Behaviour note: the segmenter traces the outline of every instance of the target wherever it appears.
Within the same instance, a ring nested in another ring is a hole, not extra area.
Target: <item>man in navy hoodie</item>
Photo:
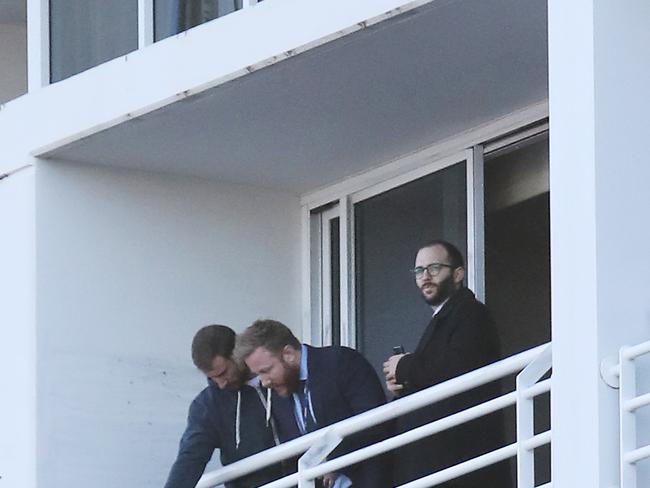
[[[274,446],[277,438],[271,423],[266,422],[264,396],[259,390],[245,383],[251,374],[231,359],[235,341],[234,330],[222,325],[208,325],[197,332],[192,343],[192,357],[194,364],[208,377],[208,385],[193,401],[189,409],[186,429],[181,439],[178,455],[171,469],[165,488],[194,488],[216,448],[220,450],[220,459],[224,466]],[[257,487],[281,477],[281,466],[274,465],[225,484],[229,488],[248,488]]]

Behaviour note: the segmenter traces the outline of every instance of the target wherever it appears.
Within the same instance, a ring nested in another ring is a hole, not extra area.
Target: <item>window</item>
[[[456,244],[466,257],[466,283],[491,310],[499,327],[504,357],[550,340],[550,297],[548,147],[546,124],[539,124],[514,134],[498,137],[438,160],[424,160],[421,166],[370,186],[362,186],[369,178],[362,178],[360,186],[325,205],[314,206],[310,214],[311,335],[326,344],[340,342],[360,350],[380,374],[382,361],[391,353],[392,346],[402,345],[412,351],[430,317],[430,310],[420,298],[410,271],[418,246],[437,237]]]
[[[56,82],[88,69],[109,60],[138,49],[138,0],[50,0],[50,82]]]
[[[155,12],[155,40],[157,41],[184,31],[196,26],[231,13],[242,8],[244,0],[155,0],[154,6]]]
[[[486,154],[484,167],[485,193],[485,269],[486,303],[497,321],[500,333],[504,355],[511,355],[537,345],[550,341],[550,255],[549,162],[548,133],[543,133],[506,146]]]
[[[430,318],[431,311],[420,298],[410,271],[413,267],[415,253],[420,245],[437,238],[445,239],[455,244],[466,257],[467,239],[467,190],[466,164],[464,161],[357,203],[354,207],[356,318],[356,345],[379,371],[385,358],[391,354],[391,346],[403,345],[408,352],[414,350],[417,342]]]

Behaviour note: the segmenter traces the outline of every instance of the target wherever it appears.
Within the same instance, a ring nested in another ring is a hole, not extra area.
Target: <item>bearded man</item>
[[[258,375],[262,385],[273,390],[272,410],[281,440],[286,441],[319,429],[386,403],[385,396],[378,378],[368,361],[355,350],[341,346],[313,347],[300,343],[287,326],[274,320],[258,320],[243,332],[237,339],[235,356],[246,363],[251,372]],[[342,469],[340,473],[328,473],[319,483],[326,488],[380,488],[390,486],[390,477],[385,460],[372,458],[366,461]],[[329,458],[336,457],[382,439],[387,434],[381,426],[345,438]]]
[[[235,343],[235,332],[227,326],[214,324],[201,328],[194,336],[191,349],[192,359],[196,367],[206,376],[208,386],[200,392],[190,405],[186,429],[181,439],[177,457],[171,469],[165,488],[194,488],[215,450],[219,450],[222,465],[226,465],[240,460],[276,445],[275,426],[266,420],[265,392],[260,391],[255,382],[248,382],[251,378],[250,372],[231,358]],[[225,488],[254,488],[270,482],[282,476],[281,465],[273,465],[227,483]]]
[[[432,308],[432,318],[413,353],[391,355],[383,365],[387,388],[398,397],[422,390],[496,361],[500,358],[498,335],[493,321],[484,305],[477,300],[472,292],[463,286],[465,271],[462,255],[456,247],[444,240],[436,240],[421,247],[417,253],[413,272],[415,280],[424,300]],[[394,466],[394,485],[400,485],[467,460],[503,446],[503,425],[501,412],[497,412],[402,447],[396,451]],[[499,384],[490,384],[450,398],[398,418],[396,424],[399,434],[483,402],[500,394]],[[512,486],[508,463],[503,462],[439,485],[445,488],[506,488]]]

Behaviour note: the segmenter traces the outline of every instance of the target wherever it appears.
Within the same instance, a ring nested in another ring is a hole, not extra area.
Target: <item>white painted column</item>
[[[28,61],[28,91],[33,91],[41,88],[49,83],[50,77],[49,75],[50,69],[49,0],[27,0],[27,31],[28,47],[27,51]]]
[[[650,108],[650,30],[646,27],[650,14],[650,3],[644,0],[633,0],[617,2],[586,0],[549,0],[550,146],[552,295],[552,323],[554,366],[552,402],[553,454],[553,485],[560,487],[611,487],[619,485],[617,392],[609,388],[599,377],[599,365],[602,358],[615,354],[622,344],[646,341],[650,333],[650,267],[648,211],[650,207],[650,157],[643,144],[650,139],[650,128],[647,119]]]
[[[4,488],[36,488],[36,413],[35,300],[35,216],[34,195],[35,179],[33,167],[25,167],[25,162],[7,165],[0,163],[0,175],[11,174],[0,180],[0,325],[0,389],[2,397],[0,405],[0,485]]]

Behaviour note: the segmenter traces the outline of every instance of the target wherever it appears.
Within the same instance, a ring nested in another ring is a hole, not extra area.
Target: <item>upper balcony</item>
[[[26,0],[3,0],[0,4],[0,105],[1,105],[22,95],[27,92],[27,35]]]
[[[50,62],[49,83],[57,82],[105,62],[130,53],[153,42],[172,36],[207,22],[253,5],[258,1],[226,0],[149,0],[141,3],[136,0],[119,0],[108,2],[100,0],[79,0],[73,1],[49,0]]]
[[[5,127],[22,148],[15,156],[27,153],[40,157],[187,174],[273,188],[303,194],[523,109],[539,107],[533,118],[546,116],[547,83],[546,2],[505,0],[452,2],[431,0],[321,1],[286,0],[198,2],[171,0],[136,0],[73,2],[49,1],[51,22],[41,32],[49,37],[47,61],[41,64],[44,87],[27,100],[23,111]],[[51,114],[67,114],[52,125]],[[27,136],[21,126],[32,127]]]

